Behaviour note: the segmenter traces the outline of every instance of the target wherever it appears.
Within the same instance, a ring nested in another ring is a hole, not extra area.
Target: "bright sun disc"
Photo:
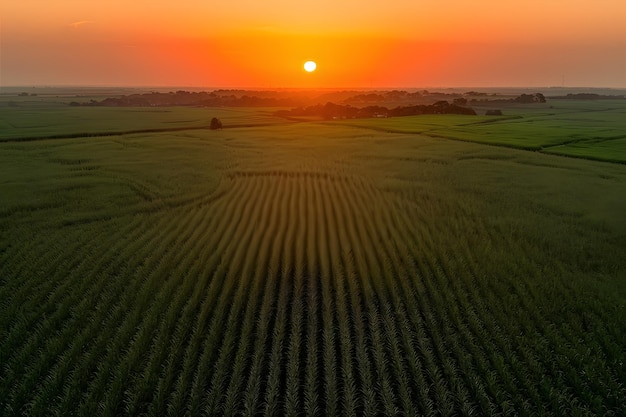
[[[317,66],[315,62],[313,61],[307,61],[306,63],[305,61],[304,67],[305,71],[310,72],[316,71],[315,70]]]

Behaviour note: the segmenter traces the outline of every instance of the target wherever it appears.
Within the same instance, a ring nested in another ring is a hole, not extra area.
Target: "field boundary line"
[[[125,135],[147,133],[159,133],[176,132],[194,130],[211,130],[209,125],[201,126],[187,126],[164,128],[150,128],[119,131],[87,132],[72,133],[49,135],[0,138],[0,143],[21,142],[27,142],[49,140],[86,138],[97,137],[121,136]],[[228,129],[238,128],[261,127],[274,126],[292,124],[292,123],[282,122],[284,123],[242,123],[223,126],[221,130]]]
[[[418,131],[412,131],[399,129],[387,128],[354,124],[341,124],[345,126],[386,133],[416,135],[420,135],[435,139],[441,139],[475,144],[496,147],[535,152],[543,154],[568,158],[573,158],[615,164],[626,165],[626,161],[596,157],[589,155],[578,155],[552,152],[546,150],[561,146],[571,145],[570,144],[588,141],[597,141],[602,142],[626,138],[626,135],[622,135],[603,138],[585,138],[562,142],[561,143],[542,146],[520,146],[508,144],[486,142],[460,138],[434,133],[437,129]],[[321,122],[324,124],[331,124],[331,122]]]

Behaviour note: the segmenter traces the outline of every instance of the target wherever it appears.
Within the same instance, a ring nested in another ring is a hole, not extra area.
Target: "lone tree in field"
[[[222,127],[222,122],[217,118],[213,117],[211,120],[210,127],[211,130],[215,130],[223,128]]]

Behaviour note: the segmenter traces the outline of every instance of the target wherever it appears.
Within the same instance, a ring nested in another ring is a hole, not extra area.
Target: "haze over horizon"
[[[323,0],[308,3],[272,0],[263,3],[247,0],[221,4],[211,4],[197,0],[184,0],[174,3],[163,0],[128,2],[117,0],[96,4],[73,0],[61,0],[52,4],[41,0],[25,0],[2,5],[0,37],[0,86],[44,85],[237,87],[260,88],[337,88],[486,87],[510,86],[516,87],[574,86],[626,88],[626,3],[620,0],[597,0],[592,6],[583,0],[547,2],[536,0],[523,2],[442,0],[415,2],[403,0],[372,4],[362,4],[354,0],[339,2]],[[312,73],[303,72],[302,65],[307,60],[317,61],[318,69]]]

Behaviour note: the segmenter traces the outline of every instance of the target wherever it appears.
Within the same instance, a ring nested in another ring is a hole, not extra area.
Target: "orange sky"
[[[289,87],[330,88],[464,86],[626,86],[626,0],[527,0],[523,1],[485,0],[389,0],[382,2],[335,0],[234,0],[218,2],[206,0],[109,0],[105,2],[78,0],[18,0],[1,2],[0,85],[62,85],[254,87],[266,88]],[[302,70],[302,64],[309,59],[318,62],[318,70],[310,75]]]

